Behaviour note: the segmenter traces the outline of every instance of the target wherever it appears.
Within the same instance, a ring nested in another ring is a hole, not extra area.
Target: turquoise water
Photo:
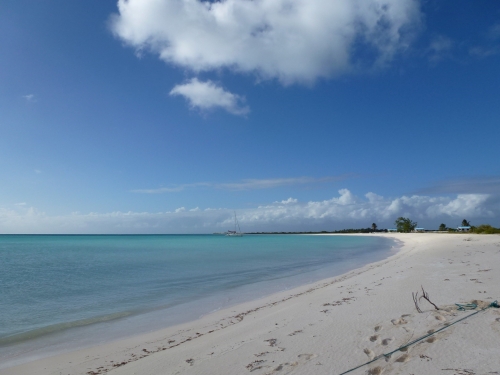
[[[365,264],[388,256],[394,243],[387,239],[365,236],[248,235],[243,237],[229,237],[213,235],[164,235],[102,236],[0,235],[0,360],[21,360],[63,350],[85,346],[194,319],[217,309],[342,273]]]

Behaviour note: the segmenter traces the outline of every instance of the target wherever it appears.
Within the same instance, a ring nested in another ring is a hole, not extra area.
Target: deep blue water
[[[2,235],[0,239],[0,358],[21,358],[52,346],[55,351],[68,347],[67,339],[76,347],[177,323],[196,318],[213,310],[342,273],[388,256],[394,243],[387,239],[364,236],[250,235],[242,237],[229,237],[213,235],[58,236],[53,235]]]

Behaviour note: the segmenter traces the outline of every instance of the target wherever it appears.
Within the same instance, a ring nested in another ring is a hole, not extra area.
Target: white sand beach
[[[404,243],[396,254],[385,260],[371,264],[343,275],[216,312],[190,323],[90,348],[39,360],[0,371],[4,375],[109,374],[118,375],[203,374],[255,374],[339,374],[399,348],[420,337],[445,327],[449,327],[389,356],[384,356],[348,374],[446,374],[500,374],[500,308],[488,308],[456,324],[452,323],[500,299],[500,236],[494,235],[420,233],[416,234],[379,234],[400,240]],[[422,294],[421,285],[429,294],[430,300],[438,306],[439,311],[422,298],[419,303],[422,313],[416,311],[411,292]],[[458,311],[455,303],[475,303],[480,306],[475,311]]]

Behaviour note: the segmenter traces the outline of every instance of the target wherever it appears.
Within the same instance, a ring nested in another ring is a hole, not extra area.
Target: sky
[[[496,0],[461,1],[445,0],[159,0],[54,1],[2,0],[0,4],[0,233],[210,233],[233,229],[234,211],[243,231],[317,231],[367,227],[392,228],[397,217],[408,217],[426,229],[435,229],[442,223],[455,228],[465,218],[474,225],[487,223],[500,228],[500,3]]]

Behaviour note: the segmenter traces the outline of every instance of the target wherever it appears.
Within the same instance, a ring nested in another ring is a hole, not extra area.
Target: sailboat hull
[[[236,212],[234,212],[234,222],[235,230],[233,231],[231,230],[227,231],[226,236],[237,237],[242,237],[243,235],[239,226],[238,220],[237,220],[236,216]]]

